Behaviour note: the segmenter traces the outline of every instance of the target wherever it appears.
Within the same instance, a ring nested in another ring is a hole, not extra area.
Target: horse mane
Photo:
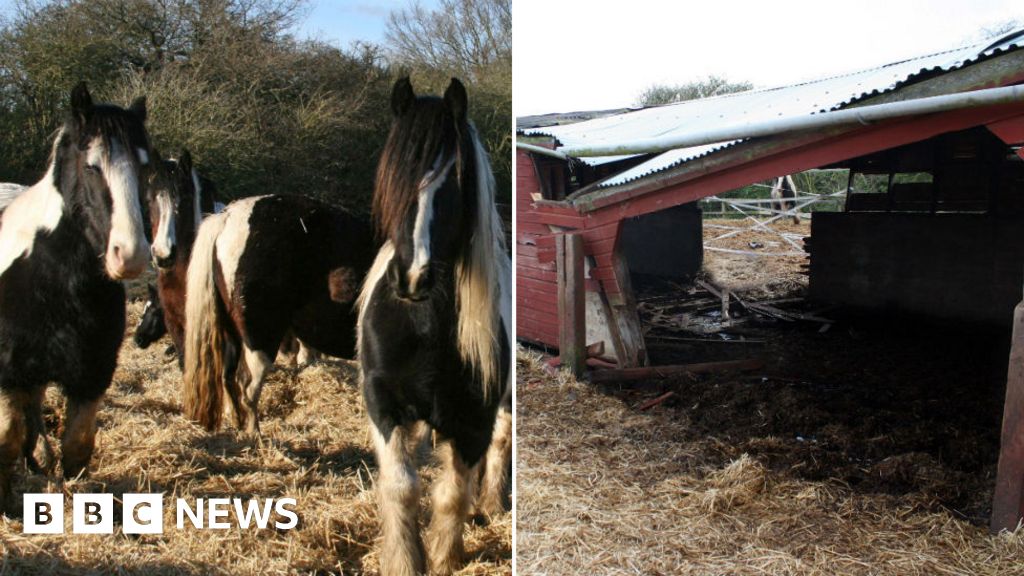
[[[468,136],[473,148],[477,213],[472,217],[473,227],[468,246],[456,265],[456,297],[458,313],[457,341],[461,358],[475,369],[481,378],[485,400],[500,391],[500,329],[502,322],[502,300],[509,297],[506,275],[510,274],[511,266],[506,253],[503,226],[495,206],[495,182],[488,155],[471,123]]]

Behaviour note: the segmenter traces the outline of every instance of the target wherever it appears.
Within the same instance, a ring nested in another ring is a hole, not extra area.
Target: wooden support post
[[[585,288],[583,238],[574,232],[556,236],[556,255],[558,287],[559,337],[559,348],[563,366],[569,369],[577,377],[582,376],[587,360],[585,321]]]
[[[1015,307],[1002,427],[1000,452],[990,525],[991,531],[1014,530],[1024,515],[1024,300]]]

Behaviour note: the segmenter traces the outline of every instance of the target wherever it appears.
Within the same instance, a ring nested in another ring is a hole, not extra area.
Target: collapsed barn
[[[614,114],[572,124],[522,128],[520,133],[537,143],[517,149],[517,335],[522,340],[556,348],[573,363],[587,356],[584,346],[600,349],[622,369],[650,363],[630,272],[663,274],[697,269],[701,263],[702,232],[697,200],[762,181],[820,167],[850,170],[844,210],[836,213],[816,213],[811,224],[809,297],[841,305],[855,310],[903,312],[970,323],[1016,324],[1010,357],[999,467],[990,525],[995,530],[1015,527],[1024,514],[1024,326],[1024,304],[1020,304],[1024,280],[1024,107],[1019,89],[1006,98],[983,100],[953,96],[967,94],[980,95],[1024,82],[1024,30],[989,44],[971,46],[812,82]],[[933,101],[957,101],[947,106],[899,111],[899,107]],[[856,122],[829,123],[827,118],[845,114]],[[855,177],[875,185],[853,187]]]

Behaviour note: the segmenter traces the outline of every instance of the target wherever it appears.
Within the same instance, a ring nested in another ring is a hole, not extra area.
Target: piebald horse
[[[146,349],[153,343],[163,337],[168,331],[164,318],[164,310],[156,286],[148,283],[148,297],[133,337],[136,346],[142,349]],[[307,365],[316,359],[318,353],[297,339],[293,334],[289,334],[282,343],[278,353],[278,357],[284,357],[286,363],[290,362],[298,367]],[[167,354],[175,354],[180,363],[183,356],[173,344],[167,348]]]
[[[225,391],[228,396],[237,427],[252,436],[259,433],[257,407],[265,377],[289,331],[305,343],[330,356],[353,359],[355,353],[356,297],[377,249],[370,222],[346,211],[307,197],[288,195],[269,195],[243,199],[229,204],[224,211],[206,218],[200,227],[188,266],[183,406],[186,415],[212,431],[221,423]],[[249,381],[240,383],[236,377],[240,361],[244,362]]]
[[[472,505],[476,471],[491,446],[494,453],[485,473],[484,492],[502,489],[511,438],[511,299],[510,294],[511,268],[494,199],[494,181],[488,157],[473,126],[467,119],[467,97],[463,84],[453,78],[443,97],[416,97],[407,77],[395,83],[391,100],[393,123],[378,166],[374,196],[374,217],[380,235],[386,239],[368,275],[360,298],[359,355],[364,395],[379,468],[378,493],[382,528],[381,573],[387,575],[413,575],[427,571],[450,575],[463,561],[463,529]],[[419,486],[413,452],[423,434],[432,429],[436,432],[443,468],[433,487],[433,511],[424,549],[418,526]],[[501,493],[484,495],[500,509]]]
[[[48,168],[42,179],[14,199],[0,217],[0,501],[12,505],[12,479],[16,463],[24,456],[35,470],[32,452],[42,428],[41,406],[46,386],[53,381],[62,387],[66,400],[62,449],[63,476],[74,477],[86,468],[93,452],[96,417],[103,395],[111,382],[125,328],[125,291],[120,281],[141,274],[151,253],[143,225],[140,192],[152,151],[145,127],[145,99],[136,100],[128,109],[106,104],[94,104],[84,83],[71,91],[71,110],[55,138]]]

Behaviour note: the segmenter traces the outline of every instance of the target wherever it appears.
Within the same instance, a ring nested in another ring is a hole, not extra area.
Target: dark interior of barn
[[[645,410],[652,398],[692,424],[686,433],[715,435],[737,453],[749,453],[778,471],[813,480],[831,478],[857,490],[911,499],[915,506],[944,509],[980,525],[989,521],[998,458],[1011,321],[1024,281],[1024,159],[985,129],[970,129],[822,167],[849,169],[845,211],[814,213],[806,242],[808,257],[788,264],[802,282],[772,282],[779,265],[752,253],[745,261],[750,270],[768,270],[760,286],[748,282],[730,286],[729,280],[688,269],[672,274],[633,265],[633,257],[660,253],[655,245],[687,246],[665,231],[647,234],[641,243],[624,235],[650,365],[657,366],[762,358],[764,368],[750,372],[676,376],[633,384],[606,384],[604,389]],[[657,212],[665,230],[691,228],[692,213],[700,214],[691,204],[687,213]],[[722,255],[708,252],[703,255],[709,270]]]

